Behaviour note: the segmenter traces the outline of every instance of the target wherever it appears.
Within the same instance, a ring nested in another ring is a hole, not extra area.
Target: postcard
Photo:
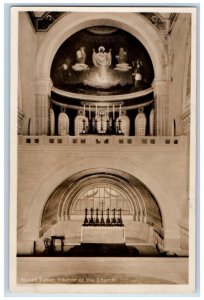
[[[62,7],[50,6],[20,7],[14,5],[11,9],[11,66],[10,81],[11,85],[10,112],[11,169],[10,200],[10,291],[15,293],[120,294],[154,294],[162,293],[192,294],[195,289],[195,187],[196,93],[196,8],[190,7]]]

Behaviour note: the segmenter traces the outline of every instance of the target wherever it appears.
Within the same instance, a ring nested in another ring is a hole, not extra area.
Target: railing
[[[184,145],[185,141],[185,136],[159,136],[161,137],[155,136],[99,136],[95,135],[77,136],[26,136],[18,135],[18,142],[19,146],[77,146],[81,145],[85,146],[98,145],[104,146],[113,145],[118,146],[116,145],[125,146],[146,146],[144,145],[153,146],[173,146]]]

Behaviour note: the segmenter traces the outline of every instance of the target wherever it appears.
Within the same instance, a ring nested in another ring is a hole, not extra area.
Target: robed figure
[[[107,81],[107,70],[109,66],[111,66],[112,59],[111,50],[111,48],[108,53],[106,51],[105,53],[105,48],[102,46],[101,45],[98,49],[98,53],[95,52],[95,49],[93,49],[93,53],[92,58],[94,66],[98,68],[98,75],[101,81]]]
[[[104,46],[100,46],[97,53],[94,48],[93,50],[92,59],[94,67],[93,67],[87,75],[83,82],[85,85],[89,85],[96,88],[100,88],[104,89],[109,88],[118,84],[119,83],[119,79],[113,74],[113,70],[110,67],[112,62],[112,58],[111,49],[109,49],[109,52],[106,52]]]
[[[85,64],[86,57],[85,48],[86,47],[80,47],[80,48],[76,53],[76,59],[77,63],[81,64]]]

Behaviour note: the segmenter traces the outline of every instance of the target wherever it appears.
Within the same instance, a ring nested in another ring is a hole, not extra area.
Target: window
[[[72,214],[84,214],[85,208],[89,209],[89,211],[92,207],[94,210],[98,207],[99,211],[103,210],[105,214],[107,209],[113,210],[112,209],[116,208],[117,210],[121,208],[122,210],[122,215],[126,214],[127,215],[132,214],[132,209],[130,201],[126,195],[119,189],[114,186],[110,185],[101,185],[97,184],[99,185],[91,185],[91,187],[83,189],[76,197],[73,202],[72,210]]]

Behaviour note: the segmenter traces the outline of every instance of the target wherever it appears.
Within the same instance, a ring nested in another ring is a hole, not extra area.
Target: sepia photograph
[[[124,293],[128,294],[153,293],[193,293],[195,289],[195,197],[196,83],[196,8],[190,7],[80,7],[15,7],[11,8],[11,135],[10,232],[10,272],[9,276],[10,291],[38,293]]]

